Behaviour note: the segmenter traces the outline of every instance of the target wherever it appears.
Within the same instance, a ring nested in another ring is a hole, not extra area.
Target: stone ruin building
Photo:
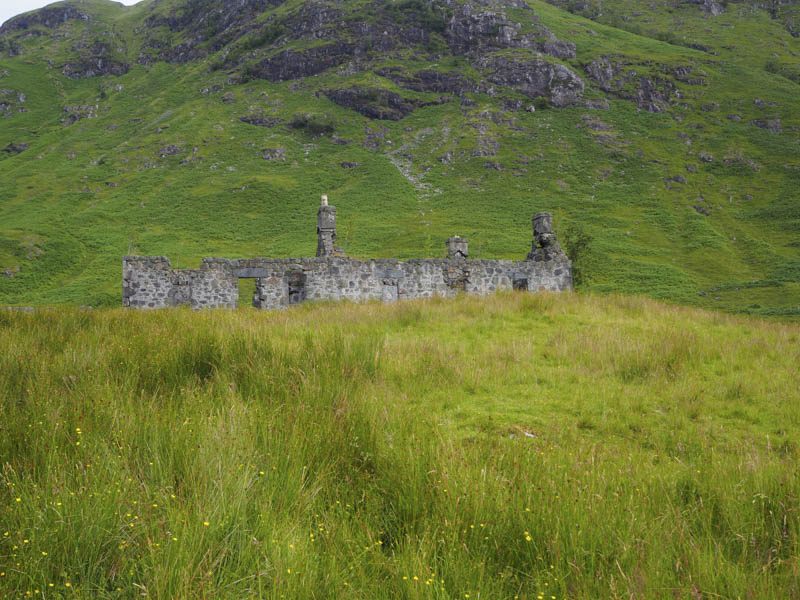
[[[571,263],[555,238],[551,213],[539,212],[533,218],[533,247],[524,261],[498,260],[469,260],[468,239],[456,236],[446,241],[447,257],[442,259],[416,259],[405,261],[390,259],[360,260],[346,257],[336,243],[336,207],[328,205],[327,197],[323,196],[317,223],[318,244],[316,258],[258,258],[236,259],[206,258],[198,269],[173,270],[167,257],[127,256],[123,258],[123,306],[140,309],[152,309],[183,305],[199,308],[236,308],[239,298],[239,278],[252,278],[257,280],[252,305],[264,309],[282,308],[309,300],[379,300],[390,302],[411,298],[450,297],[462,292],[473,295],[486,295],[499,290],[560,291],[572,289]]]

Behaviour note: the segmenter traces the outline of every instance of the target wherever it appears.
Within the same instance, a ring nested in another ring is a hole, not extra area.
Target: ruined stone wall
[[[570,264],[568,260],[530,261],[445,259],[425,259],[401,261],[391,259],[362,261],[357,259],[329,257],[286,259],[257,258],[236,260],[206,259],[198,270],[171,270],[169,261],[163,257],[125,257],[124,262],[123,305],[135,308],[162,308],[167,306],[188,305],[194,308],[213,307],[234,308],[238,301],[238,278],[255,278],[257,283],[252,305],[264,309],[281,308],[306,301],[323,300],[381,301],[388,302],[414,298],[451,297],[461,292],[473,295],[486,295],[501,290],[517,289],[531,291],[545,290],[562,291],[572,288]]]
[[[447,239],[447,258],[400,261],[391,259],[367,261],[343,257],[336,244],[335,221],[336,209],[328,204],[324,195],[318,215],[318,256],[314,258],[279,259],[255,258],[234,260],[207,258],[197,270],[173,270],[166,257],[124,257],[123,262],[123,306],[148,309],[185,305],[195,308],[214,307],[235,308],[238,301],[238,279],[251,277],[257,281],[252,305],[266,309],[281,308],[307,301],[322,300],[381,301],[390,302],[411,298],[451,297],[459,293],[486,295],[500,290],[559,291],[572,289],[571,263],[556,240],[550,213],[536,213],[532,222],[534,237],[531,251],[524,261],[494,260],[468,260],[468,239],[457,236]]]
[[[128,256],[123,258],[123,306],[144,309],[164,308],[170,306],[188,305],[194,308],[216,307],[235,308],[238,302],[238,278],[231,266],[231,261],[216,259],[206,260],[199,270],[173,270],[167,257],[134,257]]]

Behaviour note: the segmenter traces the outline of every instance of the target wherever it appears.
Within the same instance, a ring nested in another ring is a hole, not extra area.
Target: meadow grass
[[[0,313],[0,596],[10,598],[448,598],[452,599],[735,598],[798,598],[800,422],[800,327],[672,306],[641,298],[513,293],[488,298],[418,301],[390,305],[312,305],[281,312],[168,310],[159,312],[52,310]]]

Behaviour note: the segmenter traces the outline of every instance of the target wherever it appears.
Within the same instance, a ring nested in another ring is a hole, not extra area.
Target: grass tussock
[[[507,294],[491,298],[376,305],[306,306],[280,313],[163,311],[157,312],[47,310],[32,314],[0,311],[0,595],[4,597],[89,598],[557,598],[797,598],[800,477],[799,328],[669,306],[639,298]]]

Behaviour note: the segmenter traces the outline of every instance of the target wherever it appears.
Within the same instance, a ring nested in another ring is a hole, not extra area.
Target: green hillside
[[[334,599],[543,600],[750,598],[782,600],[797,599],[800,546],[800,392],[797,386],[800,327],[625,297],[512,293],[485,299],[430,300],[395,304],[303,306],[291,311],[82,311],[72,308],[24,312],[0,310],[0,598]]]
[[[797,316],[800,298],[800,39],[793,37],[795,2],[781,3],[768,10],[755,3],[672,3],[618,2],[548,3],[516,0],[354,1],[343,3],[249,0],[233,5],[217,0],[145,1],[131,7],[95,0],[64,2],[10,21],[0,28],[0,304],[117,306],[120,301],[120,257],[124,254],[168,255],[178,267],[195,267],[203,256],[312,256],[315,246],[314,217],[321,192],[339,208],[339,238],[350,256],[405,257],[442,256],[444,238],[455,233],[469,237],[474,257],[523,258],[531,243],[530,216],[537,210],[553,210],[558,231],[594,290],[636,293],[706,307],[768,315]],[[589,249],[576,241],[590,235]]]

